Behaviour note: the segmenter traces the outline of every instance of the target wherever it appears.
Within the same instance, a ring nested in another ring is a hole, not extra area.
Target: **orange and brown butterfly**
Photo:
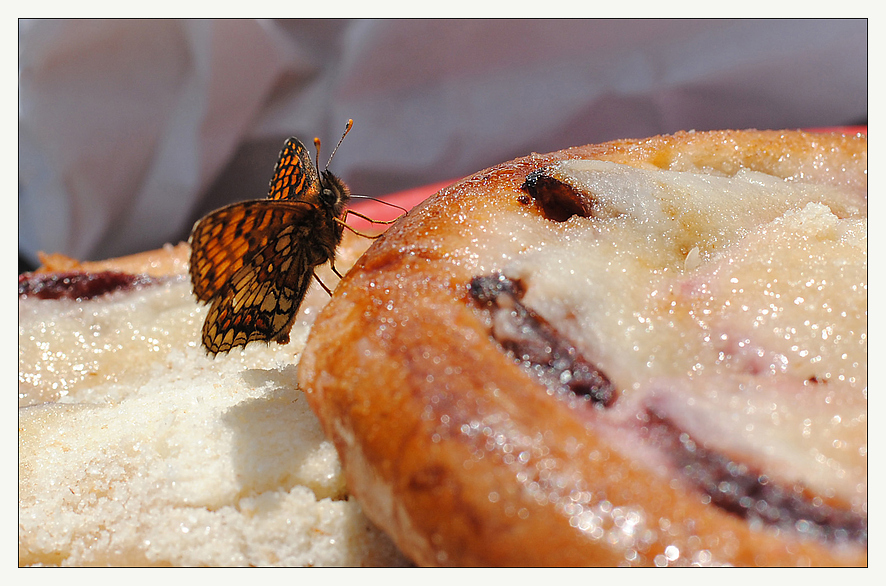
[[[336,274],[334,262],[336,248],[341,241],[350,193],[345,183],[326,169],[319,173],[306,148],[296,137],[286,141],[274,171],[267,199],[235,203],[210,213],[195,224],[191,236],[190,275],[194,293],[199,300],[211,304],[202,329],[202,344],[212,356],[255,341],[288,343],[290,330],[313,276],[329,292],[328,288],[314,274],[314,268],[329,261]],[[342,141],[354,122],[349,120]],[[319,138],[315,142],[319,156]]]

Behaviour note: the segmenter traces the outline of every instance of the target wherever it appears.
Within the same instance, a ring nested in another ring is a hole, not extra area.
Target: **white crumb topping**
[[[338,457],[296,384],[297,359],[307,337],[308,323],[297,321],[287,346],[257,344],[212,359],[198,345],[205,308],[193,299],[187,279],[182,279],[86,301],[22,299],[19,308],[20,394],[19,433],[19,561],[20,565],[329,566],[395,565],[407,563],[386,536],[367,520],[356,501],[348,497]]]

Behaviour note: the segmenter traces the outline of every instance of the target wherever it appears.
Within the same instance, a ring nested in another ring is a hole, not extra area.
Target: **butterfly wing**
[[[224,288],[231,278],[248,262],[288,227],[312,222],[317,214],[317,207],[302,202],[257,200],[236,203],[212,212],[195,224],[190,241],[191,250],[189,271],[195,296],[202,301],[209,301]]]
[[[269,187],[268,199],[282,200],[311,199],[319,194],[321,187],[318,173],[307,149],[297,138],[291,137],[286,141],[278,159]]]
[[[309,259],[308,242],[302,237],[304,233],[312,231],[319,218],[319,211],[313,206],[302,202],[261,200],[228,206],[205,218],[195,229],[192,239],[192,256],[191,277],[194,290],[198,298],[212,302],[202,330],[203,345],[214,355],[257,340],[287,343],[290,329],[312,278],[314,264]]]
[[[202,343],[211,354],[228,351],[237,346],[244,346],[253,341],[276,341],[285,345],[289,340],[289,333],[312,277],[313,267],[309,266],[305,256],[295,252],[277,268],[273,251],[264,250],[260,252],[255,261],[248,263],[235,273],[229,286],[213,299],[202,330]]]

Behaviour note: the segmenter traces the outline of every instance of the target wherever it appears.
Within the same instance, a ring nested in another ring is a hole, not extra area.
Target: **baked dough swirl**
[[[387,231],[345,276],[315,324],[299,366],[298,381],[341,457],[349,487],[368,515],[419,565],[659,565],[863,565],[867,563],[866,136],[788,131],[720,131],[619,141],[529,156],[485,170],[439,192]]]

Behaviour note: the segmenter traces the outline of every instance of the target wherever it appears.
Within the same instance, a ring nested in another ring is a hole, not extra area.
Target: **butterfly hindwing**
[[[243,346],[253,341],[276,341],[282,343],[288,342],[288,335],[313,274],[313,267],[309,262],[305,251],[298,246],[299,242],[293,235],[297,227],[290,225],[279,233],[277,238],[267,243],[260,249],[232,275],[226,285],[213,299],[203,327],[202,336],[203,345],[212,353],[225,352],[236,346]]]
[[[319,193],[321,188],[319,175],[307,149],[299,139],[292,137],[287,140],[279,156],[269,187],[268,198],[276,200],[290,200],[310,198]]]

